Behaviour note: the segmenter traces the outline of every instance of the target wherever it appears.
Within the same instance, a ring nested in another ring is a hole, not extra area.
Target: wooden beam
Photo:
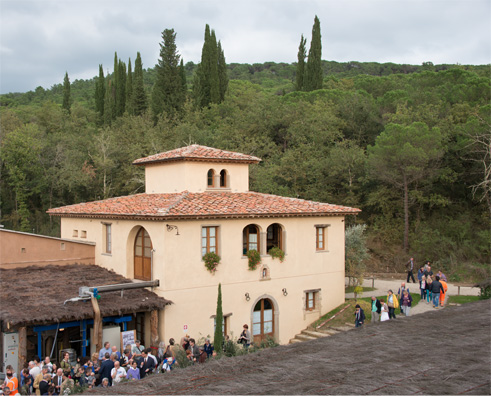
[[[26,327],[19,327],[18,332],[19,337],[18,358],[18,374],[20,374],[23,369],[27,367],[27,331]]]
[[[103,338],[102,329],[102,319],[100,310],[98,302],[96,298],[92,297],[91,300],[94,312],[94,326],[93,324],[94,333],[93,331],[94,340],[91,340],[91,342],[95,342],[96,347],[96,351],[98,351],[103,348],[102,347],[102,336]]]
[[[150,322],[151,332],[151,347],[158,347],[159,340],[158,331],[159,326],[158,325],[159,321],[158,316],[158,310],[154,310],[152,311],[151,312]]]

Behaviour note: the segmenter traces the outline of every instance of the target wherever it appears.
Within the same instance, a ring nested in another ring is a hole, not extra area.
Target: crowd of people
[[[127,344],[123,351],[119,351],[117,346],[106,341],[101,349],[90,356],[77,358],[76,364],[72,364],[69,353],[64,353],[61,363],[51,362],[49,355],[43,360],[36,356],[21,373],[19,382],[16,374],[10,365],[6,367],[6,378],[1,387],[4,395],[15,395],[19,393],[23,395],[58,395],[63,394],[67,388],[73,389],[75,385],[87,388],[114,386],[124,380],[135,381],[156,373],[165,373],[171,371],[174,367],[179,365],[178,355],[184,356],[188,364],[201,364],[215,357],[217,353],[209,338],[205,339],[203,345],[198,346],[194,338],[186,335],[177,343],[171,337],[167,346],[162,340],[157,348],[147,348],[137,339],[134,344]],[[246,324],[237,342],[248,348],[251,342],[251,335]]]
[[[387,320],[396,319],[396,309],[404,316],[409,316],[413,300],[410,290],[406,283],[409,284],[411,279],[416,283],[413,273],[414,267],[414,258],[411,258],[406,265],[407,271],[407,281],[402,283],[396,294],[389,289],[386,299],[378,299],[372,296],[371,313],[371,322],[374,323]],[[435,276],[431,268],[431,264],[428,260],[424,265],[420,267],[417,273],[421,301],[426,301],[427,304],[432,303],[434,308],[437,309],[444,306],[446,294],[448,288],[446,275],[440,270]],[[358,303],[355,308],[355,327],[361,327],[364,323],[366,318],[363,310]]]

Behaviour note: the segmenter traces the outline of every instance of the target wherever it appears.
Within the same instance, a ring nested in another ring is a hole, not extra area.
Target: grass
[[[355,288],[354,286],[349,286],[345,288],[345,293],[353,293]],[[368,287],[363,287],[363,292],[373,291],[377,289],[376,288]]]
[[[448,303],[464,304],[466,303],[478,301],[480,300],[479,296],[472,296],[460,295],[454,296],[456,295],[452,296],[449,296]]]

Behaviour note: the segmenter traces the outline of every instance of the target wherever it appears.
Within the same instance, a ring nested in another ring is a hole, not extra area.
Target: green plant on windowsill
[[[254,270],[255,270],[261,261],[261,257],[259,252],[258,251],[253,249],[254,250],[248,250],[247,254],[249,270],[253,271]]]
[[[213,252],[207,252],[203,257],[204,264],[208,271],[213,274],[215,273],[217,269],[216,268],[221,260],[220,256]]]
[[[283,262],[285,258],[285,254],[283,250],[278,247],[272,247],[268,252],[270,256],[274,259],[278,258],[280,262]]]

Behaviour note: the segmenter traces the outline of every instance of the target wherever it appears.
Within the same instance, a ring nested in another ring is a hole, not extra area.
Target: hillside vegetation
[[[490,66],[433,65],[429,63],[421,66],[351,62],[343,63],[322,61],[324,78],[322,89],[309,92],[294,91],[296,64],[227,64],[229,83],[223,102],[199,109],[193,102],[191,93],[196,64],[184,64],[188,92],[187,99],[180,114],[162,114],[156,118],[150,110],[138,116],[126,113],[107,124],[101,124],[95,109],[96,79],[74,81],[70,88],[72,104],[70,113],[62,108],[63,87],[61,83],[48,89],[39,87],[31,92],[0,95],[1,135],[1,222],[7,228],[51,235],[59,235],[59,224],[44,213],[51,207],[144,192],[143,168],[130,165],[134,159],[194,143],[256,155],[263,159],[260,164],[251,166],[251,190],[262,192],[358,207],[363,211],[357,218],[347,218],[347,224],[366,223],[373,260],[371,267],[402,271],[409,254],[416,256],[417,263],[429,259],[457,280],[484,278],[489,275],[490,252],[491,180]],[[149,96],[156,77],[155,68],[143,71],[144,88]]]

